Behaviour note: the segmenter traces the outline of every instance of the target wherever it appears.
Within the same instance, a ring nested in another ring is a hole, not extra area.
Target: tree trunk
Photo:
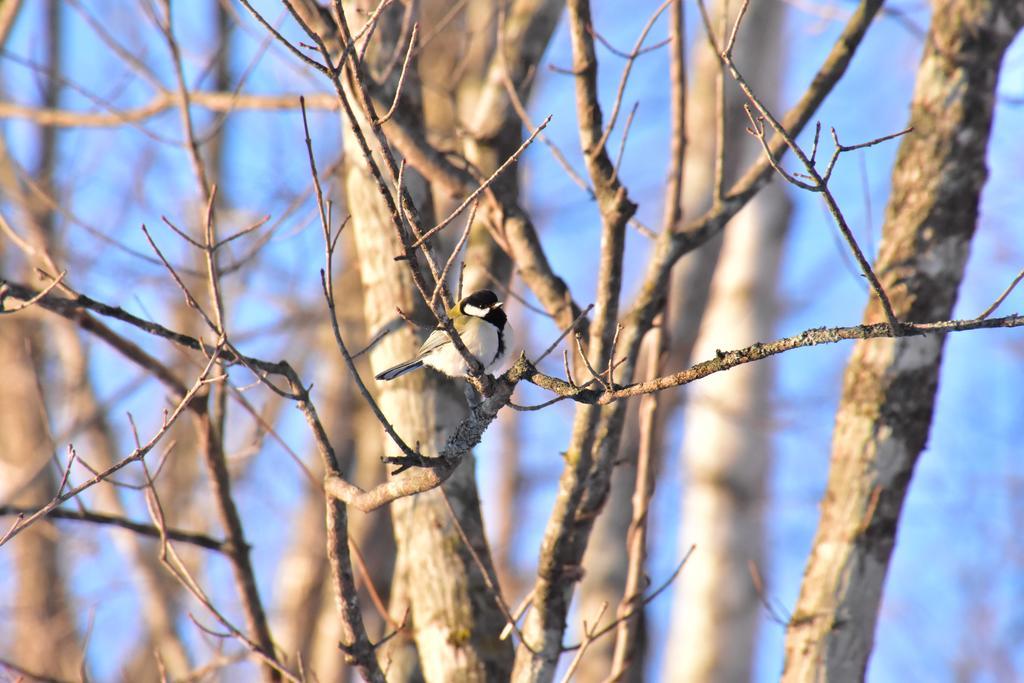
[[[414,497],[399,499],[391,507],[398,554],[396,578],[414,577],[415,587],[404,591],[410,601],[416,642],[425,679],[429,681],[480,681],[507,675],[511,660],[511,645],[496,639],[505,622],[483,583],[483,578],[455,528],[440,490],[433,490]],[[353,210],[353,224],[365,297],[364,313],[368,330],[378,330],[392,318],[396,306],[407,312],[424,312],[405,264],[392,260],[402,249],[376,189],[353,145],[346,159],[345,182],[349,205]],[[426,369],[380,386],[379,405],[406,443],[419,444],[424,455],[436,455],[453,429],[467,414],[465,397],[458,386]],[[474,460],[469,456],[443,487],[476,549],[487,556],[474,478]],[[421,340],[405,326],[387,337],[371,351],[371,364],[376,371],[413,356]],[[399,455],[398,447],[389,441],[385,448],[386,455]]]
[[[770,465],[770,417],[771,365],[759,362],[708,377],[689,387],[685,414],[684,461],[685,494],[682,503],[681,547],[697,546],[679,578],[675,590],[671,642],[690,644],[684,656],[669,658],[667,679],[676,682],[706,682],[739,683],[749,681],[756,642],[759,601],[749,567],[762,564],[765,482]],[[782,189],[773,184],[756,197],[725,233],[720,259],[712,282],[708,305],[694,349],[695,359],[714,357],[717,348],[739,348],[771,336],[776,316],[775,290],[784,235],[789,219],[789,204]]]
[[[78,678],[82,654],[71,604],[65,587],[60,532],[54,525],[43,523],[27,530],[13,540],[11,559],[17,579],[11,598],[12,631],[5,653],[18,665],[35,674],[65,679]],[[5,321],[0,327],[0,404],[0,451],[11,467],[18,464],[34,475],[10,502],[26,507],[42,507],[56,492],[56,481],[49,462],[54,452],[47,419],[45,401],[37,383],[39,330],[26,318]]]
[[[801,593],[787,633],[784,681],[863,681],[872,647],[882,588],[894,544],[902,505],[919,455],[925,445],[932,416],[944,338],[932,337],[858,342],[847,368],[833,438],[830,472],[819,524],[804,577]],[[1017,0],[936,0],[912,101],[911,123],[914,129],[902,142],[894,171],[876,271],[901,321],[925,322],[949,317],[953,307],[975,227],[980,193],[987,176],[985,157],[995,101],[995,88],[1003,53],[1024,22],[1024,6]],[[864,315],[867,322],[883,321],[879,304],[873,297]]]
[[[113,528],[99,533],[110,536],[130,571],[143,607],[140,615],[145,623],[144,635],[138,640],[132,659],[123,665],[130,679],[143,680],[159,677],[161,669],[170,677],[185,677],[191,669],[189,656],[177,632],[176,623],[178,615],[178,586],[169,580],[160,562],[154,546],[130,532]],[[91,465],[102,469],[111,466],[117,459],[118,451],[116,439],[89,375],[87,347],[71,322],[61,318],[46,320],[50,338],[59,357],[63,377],[62,408],[68,412],[69,422],[74,427],[67,435],[80,454],[87,454]],[[121,499],[125,492],[112,485],[99,485],[93,491],[95,511],[126,517],[126,500]]]
[[[393,586],[393,591],[409,601],[419,664],[426,681],[482,681],[507,679],[512,657],[511,642],[497,640],[505,621],[485,584],[483,575],[459,534],[443,496],[447,498],[486,570],[493,575],[482,523],[474,475],[474,458],[468,457],[441,488],[393,502],[391,510],[397,549],[395,580],[410,582],[407,586]],[[377,331],[394,319],[396,306],[415,320],[427,322],[426,310],[415,288],[407,264],[393,260],[403,249],[391,219],[347,122],[343,121],[347,154],[344,169],[345,190],[352,221],[364,298],[364,314],[367,330]],[[451,432],[468,413],[462,386],[425,369],[388,383],[379,383],[378,400],[381,408],[406,443],[419,445],[423,455],[436,456]],[[405,325],[382,340],[369,355],[375,372],[413,356],[422,338]],[[379,43],[371,44],[370,61],[388,53],[398,38],[397,26],[386,19],[377,28]],[[408,168],[404,179],[424,217],[432,216],[429,194],[419,175]],[[406,106],[420,101],[414,85],[407,81],[402,95]],[[387,439],[385,455],[400,455],[396,445]],[[409,678],[408,672],[396,671],[398,680]]]
[[[680,556],[693,544],[697,548],[678,579],[674,595],[670,641],[702,644],[666,661],[666,679],[678,683],[742,683],[749,680],[757,641],[758,599],[750,573],[750,563],[761,564],[763,546],[764,488],[770,465],[768,397],[772,380],[768,364],[757,364],[705,379],[676,394],[685,398],[685,435],[680,457],[685,486],[681,503]],[[734,220],[725,233],[679,263],[673,270],[673,309],[671,371],[713,356],[718,348],[737,348],[770,337],[775,321],[775,292],[783,239],[789,219],[789,204],[782,189],[770,185]],[[745,98],[730,78],[725,79],[722,109],[726,121],[719,123],[714,82],[722,65],[700,40],[696,75],[689,104],[690,130],[713,130],[716,125],[724,125],[724,152],[719,152],[712,136],[696,136],[687,154],[684,206],[689,217],[703,211],[715,191],[715,156],[721,154],[723,185],[729,186],[743,168],[763,153],[746,130]],[[737,47],[737,60],[754,90],[771,108],[778,99],[776,90],[783,64],[780,41],[785,8],[781,2],[753,3],[744,22],[760,30],[747,33]],[[717,31],[731,26],[740,3],[721,1],[716,5]]]

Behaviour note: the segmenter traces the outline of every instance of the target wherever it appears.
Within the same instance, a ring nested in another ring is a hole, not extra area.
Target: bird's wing
[[[424,342],[417,353],[417,358],[421,358],[433,352],[439,348],[452,343],[451,339],[444,329],[434,329]]]

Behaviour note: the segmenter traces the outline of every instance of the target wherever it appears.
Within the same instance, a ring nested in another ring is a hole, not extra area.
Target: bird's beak
[[[498,302],[492,307],[497,308],[499,308],[503,306],[503,302]]]

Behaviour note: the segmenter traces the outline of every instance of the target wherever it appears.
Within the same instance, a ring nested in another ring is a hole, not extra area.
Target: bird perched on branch
[[[510,355],[510,344],[511,330],[502,304],[492,290],[480,290],[469,294],[447,312],[460,338],[467,349],[481,364],[486,374],[503,368]],[[466,377],[469,372],[469,366],[444,329],[439,327],[432,331],[413,358],[376,374],[376,380],[388,381],[425,366],[431,367],[448,376],[458,378]]]

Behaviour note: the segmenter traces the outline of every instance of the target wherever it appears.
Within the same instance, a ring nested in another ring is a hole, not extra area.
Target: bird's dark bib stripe
[[[490,309],[484,319],[484,320],[496,326],[497,330],[504,330],[507,320],[507,315],[501,307]],[[499,332],[497,350],[494,356],[488,364],[495,362],[499,358],[503,355],[505,348],[505,335]]]

